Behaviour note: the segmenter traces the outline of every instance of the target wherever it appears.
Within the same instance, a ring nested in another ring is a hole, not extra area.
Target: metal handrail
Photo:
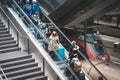
[[[29,18],[24,12],[18,5],[14,0],[12,0],[14,3],[19,9],[29,22],[30,22],[40,35],[45,41],[46,43],[50,45],[50,46],[53,50],[55,53],[66,66],[77,80],[79,80],[79,79],[73,71],[72,69],[71,71],[71,68],[69,66],[62,58],[53,47],[49,42],[48,39],[47,40],[43,33],[42,34],[32,21],[30,18],[29,20]],[[10,0],[10,2],[11,2],[11,1]]]
[[[8,19],[9,21],[10,19],[10,21],[19,34],[23,37],[28,39],[29,38],[23,35],[22,34],[15,26],[17,25],[14,25],[14,24],[10,18],[5,12],[3,9],[3,8],[0,7],[3,12]]]
[[[0,69],[6,80],[8,80],[8,79],[3,70],[0,65]]]
[[[46,13],[45,14],[43,10],[42,12],[45,16],[55,27],[64,37],[64,39],[65,37],[67,41],[72,45],[71,41],[66,37],[63,33],[52,20],[48,17]],[[79,54],[89,63],[93,66],[98,73],[106,80],[108,79],[97,69],[91,61],[84,56],[80,50],[78,50]]]

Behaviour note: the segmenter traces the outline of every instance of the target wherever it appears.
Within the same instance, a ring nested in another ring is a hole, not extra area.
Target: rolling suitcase
[[[59,47],[57,51],[60,56],[61,56],[64,61],[65,59],[65,51],[63,47]],[[59,57],[57,55],[56,60],[59,61],[60,61]]]

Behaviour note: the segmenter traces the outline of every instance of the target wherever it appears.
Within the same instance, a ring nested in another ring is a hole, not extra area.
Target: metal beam
[[[101,12],[106,9],[108,9],[109,6],[110,8],[112,4],[115,3],[117,4],[117,1],[119,1],[120,2],[119,0],[105,0],[105,1],[102,2],[95,6],[93,7],[95,8],[93,8],[87,12],[85,13],[81,16],[80,16],[76,19],[70,22],[70,23],[64,26],[69,26],[67,27],[72,26],[73,26],[82,22],[90,18],[91,17],[95,16],[97,14],[103,14]],[[114,5],[115,5],[115,4],[114,4]]]

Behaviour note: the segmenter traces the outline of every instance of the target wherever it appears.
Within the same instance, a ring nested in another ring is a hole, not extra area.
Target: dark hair
[[[103,80],[103,77],[99,76],[98,79],[99,80]]]

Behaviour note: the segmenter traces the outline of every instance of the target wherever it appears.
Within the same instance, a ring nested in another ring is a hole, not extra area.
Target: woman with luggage
[[[52,48],[52,46],[53,46],[54,49],[57,51],[59,46],[59,37],[56,31],[54,31],[51,34],[49,38],[49,40],[51,45],[48,45],[48,50],[49,50],[49,53],[54,60],[56,56]],[[52,45],[52,46],[51,45]]]

